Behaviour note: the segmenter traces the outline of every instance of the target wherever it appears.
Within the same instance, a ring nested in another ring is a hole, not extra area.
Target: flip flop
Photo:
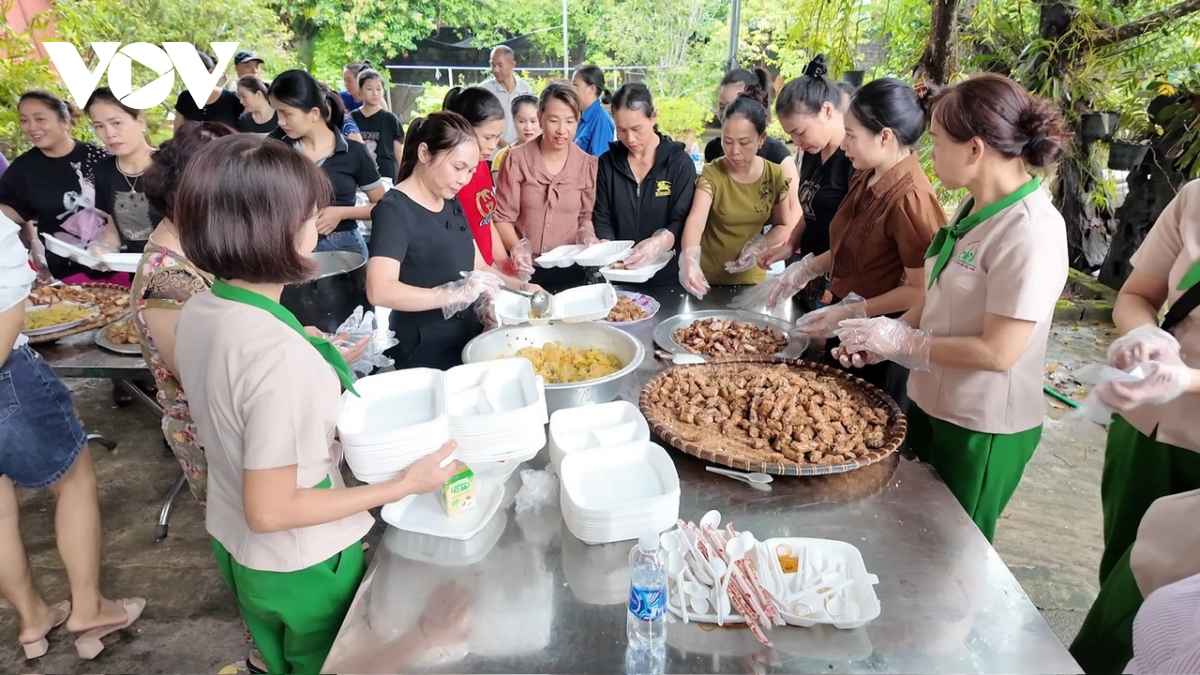
[[[145,607],[145,599],[141,598],[120,599],[116,602],[123,607],[127,616],[125,621],[115,624],[93,628],[82,633],[75,640],[75,644],[79,657],[84,660],[93,660],[104,648],[102,639],[110,634],[124,629],[136,622],[141,615]]]
[[[47,637],[52,631],[66,622],[70,615],[71,605],[70,601],[64,601],[51,606],[50,608],[53,619],[52,626],[43,637],[36,641],[29,643],[21,643],[25,656],[26,660],[30,660],[39,658],[45,655],[48,651],[48,642]]]

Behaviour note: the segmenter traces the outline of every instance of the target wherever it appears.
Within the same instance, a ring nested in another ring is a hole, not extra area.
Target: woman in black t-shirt
[[[95,146],[75,140],[70,133],[77,112],[67,103],[52,94],[33,90],[22,95],[18,103],[20,129],[34,147],[16,158],[0,179],[0,211],[22,226],[22,236],[32,245],[35,259],[39,259],[44,248],[36,233],[59,235],[72,230],[97,230],[103,227],[105,214],[95,208],[95,168],[109,154]],[[66,283],[101,281],[129,284],[129,275],[98,272],[53,253],[44,252],[49,274]]]
[[[333,187],[333,202],[319,213],[317,225],[319,236],[317,251],[349,251],[367,256],[366,243],[358,230],[357,221],[371,219],[371,205],[356,206],[357,190],[363,190],[372,205],[383,197],[385,188],[375,165],[362,143],[347,141],[341,134],[344,112],[338,95],[331,91],[324,91],[311,75],[301,70],[288,70],[278,76],[269,87],[268,97],[278,116],[280,127],[272,136],[281,132],[297,150],[315,162],[328,175]]]
[[[412,121],[399,170],[400,182],[376,205],[371,214],[373,229],[367,275],[367,291],[371,304],[392,309],[390,324],[400,343],[388,352],[397,369],[413,367],[449,368],[461,363],[462,348],[484,328],[473,306],[479,298],[497,292],[501,284],[517,290],[537,290],[535,286],[499,274],[484,262],[456,195],[469,182],[480,163],[480,151],[473,127],[459,114],[443,111]]]
[[[269,134],[278,128],[277,116],[268,99],[268,85],[256,76],[247,76],[238,79],[237,95],[245,111],[239,116],[236,129],[240,132],[249,133]]]
[[[155,150],[146,139],[146,121],[142,111],[125,106],[106,86],[94,91],[85,108],[96,134],[112,155],[101,162],[96,169],[96,207],[108,215],[107,231],[104,244],[105,252],[115,252],[118,248],[140,254],[161,217],[150,206],[142,187],[142,178]]]
[[[236,129],[238,117],[243,113],[243,107],[236,94],[216,85],[208,94],[203,105],[199,105],[188,90],[181,91],[174,108],[176,113],[173,123],[175,131],[187,121],[207,121],[218,122]],[[208,72],[212,73],[216,67],[214,58],[197,48],[197,53]]]
[[[389,188],[394,185],[397,173],[397,162],[403,151],[404,132],[397,116],[384,108],[384,89],[382,76],[377,70],[366,68],[359,72],[358,77],[359,90],[362,97],[362,106],[352,112],[351,116],[357,125],[365,146],[375,161],[380,174]]]
[[[798,197],[804,218],[787,243],[760,255],[759,266],[765,269],[780,261],[796,262],[805,254],[820,255],[830,249],[829,226],[846,195],[854,169],[841,147],[845,134],[843,114],[848,105],[852,87],[843,83],[836,83],[826,76],[827,68],[823,55],[808,63],[803,76],[785,84],[776,101],[776,113],[784,130],[788,132],[798,151],[796,160],[800,165],[800,185]],[[828,287],[828,278],[823,276],[814,280],[795,297],[803,311],[808,312],[824,306],[823,296]]]

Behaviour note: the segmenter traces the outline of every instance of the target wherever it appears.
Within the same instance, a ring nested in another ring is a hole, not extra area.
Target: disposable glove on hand
[[[500,277],[490,272],[477,270],[471,272],[466,278],[439,286],[434,289],[444,291],[446,299],[442,307],[444,317],[448,319],[474,304],[479,297],[485,295],[489,296],[497,292],[502,284]]]
[[[668,230],[660,229],[650,237],[636,244],[629,255],[623,261],[626,269],[636,269],[646,266],[657,258],[660,254],[671,249],[674,244],[674,237]]]
[[[853,360],[853,355],[865,352],[873,356],[864,360],[870,364],[870,358],[892,361],[911,370],[930,370],[930,351],[933,337],[930,331],[916,329],[901,321],[885,317],[875,317],[867,319],[854,319],[843,321],[836,332],[844,352]]]
[[[772,310],[783,300],[790,298],[799,292],[813,280],[821,276],[825,272],[818,269],[816,259],[812,254],[808,254],[799,261],[788,266],[772,289],[767,302],[767,307]]]
[[[1160,361],[1148,361],[1135,365],[1143,371],[1143,379],[1136,381],[1126,381],[1110,380],[1099,385],[1095,392],[1103,404],[1116,411],[1125,412],[1144,405],[1163,405],[1176,399],[1187,392],[1197,374],[1181,361],[1177,363],[1167,363]]]
[[[532,276],[534,271],[532,250],[532,246],[528,239],[521,238],[509,253],[509,257],[512,275],[522,281],[527,282]]]
[[[758,256],[767,251],[768,245],[764,235],[759,234],[752,237],[743,247],[739,256],[734,260],[726,263],[725,270],[729,273],[739,273],[744,272],[757,265]]]
[[[867,300],[856,294],[852,293],[840,302],[808,313],[796,321],[796,330],[802,334],[814,339],[826,339],[833,337],[839,326],[843,321],[855,319],[863,319],[867,317]]]
[[[1113,342],[1108,349],[1108,359],[1111,366],[1126,372],[1139,363],[1151,361],[1160,361],[1168,363],[1181,363],[1180,344],[1173,335],[1155,325],[1147,324],[1136,328]]]
[[[701,300],[711,288],[705,278],[700,265],[700,259],[701,251],[700,246],[692,246],[684,249],[681,253],[679,271],[679,279],[682,286],[694,296]]]

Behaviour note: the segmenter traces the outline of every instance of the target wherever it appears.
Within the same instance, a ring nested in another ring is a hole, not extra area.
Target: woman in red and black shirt
[[[497,232],[492,224],[496,203],[495,187],[490,169],[490,161],[498,146],[504,129],[505,112],[498,98],[487,90],[477,87],[460,88],[456,87],[448,92],[443,103],[443,110],[454,112],[465,118],[472,126],[479,145],[481,160],[470,182],[459,192],[458,197],[485,263],[499,269],[508,269],[508,255]]]

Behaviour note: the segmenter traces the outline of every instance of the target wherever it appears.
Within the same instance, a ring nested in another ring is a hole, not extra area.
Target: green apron
[[[1132,627],[1134,618],[1143,600],[1129,564],[1130,555],[1142,517],[1153,502],[1162,497],[1200,488],[1200,453],[1162,443],[1140,432],[1117,414],[1109,426],[1101,488],[1105,546],[1100,566],[1100,591],[1070,649],[1071,654],[1088,675],[1123,672],[1132,656]]]
[[[989,542],[993,542],[997,521],[1020,482],[1025,467],[1040,441],[1042,426],[1011,434],[992,434],[973,431],[931,416],[910,402],[907,412],[909,445],[919,459],[932,465]]]

